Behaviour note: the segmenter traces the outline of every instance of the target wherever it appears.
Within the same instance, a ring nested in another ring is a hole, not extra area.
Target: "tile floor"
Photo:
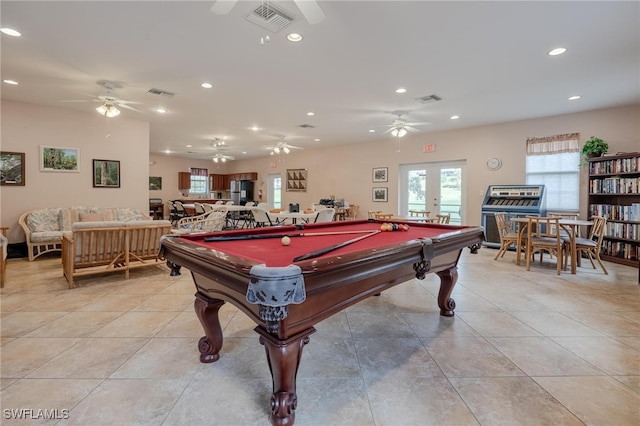
[[[455,318],[439,317],[436,300],[438,281],[433,274],[421,282],[414,279],[320,323],[304,351],[298,377],[297,425],[634,425],[640,425],[640,292],[635,268],[608,263],[609,276],[584,264],[577,275],[556,274],[552,264],[536,264],[530,272],[515,266],[513,252],[494,262],[494,249],[482,248],[477,256],[465,251],[459,264],[459,280],[453,295],[457,303]],[[9,259],[6,288],[1,291],[1,424],[106,425],[267,425],[271,382],[264,352],[248,318],[227,303],[220,312],[226,338],[219,362],[201,365],[196,345],[202,331],[192,307],[194,288],[189,274],[170,278],[165,267],[133,271],[128,281],[116,274],[78,279],[79,288],[68,290],[62,275],[59,256],[29,262],[24,259]],[[11,409],[33,409],[32,417],[38,417],[38,409],[57,410],[59,420],[11,420]]]

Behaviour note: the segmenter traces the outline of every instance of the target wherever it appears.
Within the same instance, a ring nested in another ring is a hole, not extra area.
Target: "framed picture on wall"
[[[93,188],[120,188],[120,161],[112,160],[101,160],[93,159]]]
[[[307,169],[287,169],[286,190],[288,192],[307,192]]]
[[[0,185],[25,186],[25,153],[9,152],[0,152]]]
[[[388,200],[388,188],[384,187],[374,187],[372,190],[372,197],[374,202],[387,202]]]
[[[151,177],[150,175],[149,180],[149,190],[162,190],[162,177]]]
[[[388,180],[388,168],[386,167],[381,167],[377,168],[373,168],[372,176],[372,180],[374,183],[379,182],[387,182]]]
[[[40,171],[47,172],[79,172],[79,148],[49,147],[51,146],[40,146]]]

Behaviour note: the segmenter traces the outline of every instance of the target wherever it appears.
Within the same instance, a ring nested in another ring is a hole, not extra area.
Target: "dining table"
[[[269,217],[274,219],[280,224],[284,224],[288,220],[290,220],[292,224],[296,224],[299,220],[304,223],[311,223],[315,221],[318,215],[318,210],[311,213],[282,211],[278,213],[268,213]]]
[[[593,221],[575,219],[559,218],[558,224],[567,234],[569,238],[571,263],[571,274],[576,274],[578,263],[576,245],[576,238],[578,234],[580,226],[589,226],[593,225]],[[528,226],[529,220],[527,217],[511,217],[511,221],[518,224],[517,240],[516,247],[516,264],[520,266],[520,248],[522,245],[522,237],[526,231]]]

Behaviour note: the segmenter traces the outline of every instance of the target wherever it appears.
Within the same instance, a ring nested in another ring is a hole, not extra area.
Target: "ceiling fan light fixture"
[[[96,110],[99,114],[103,115],[109,118],[113,118],[118,116],[120,114],[120,110],[114,106],[112,105],[111,105],[104,104],[97,107]]]
[[[281,150],[280,147],[276,147],[273,149],[273,153],[274,152],[277,154],[279,154]]]
[[[405,136],[407,134],[407,130],[403,127],[395,127],[391,132],[392,136],[400,138]]]
[[[286,145],[283,149],[283,151],[286,155],[287,154],[291,151],[290,150]]]

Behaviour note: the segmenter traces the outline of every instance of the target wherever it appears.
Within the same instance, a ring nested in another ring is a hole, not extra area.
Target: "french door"
[[[432,217],[438,214],[451,214],[450,223],[455,224],[461,224],[465,222],[465,210],[462,202],[465,198],[465,176],[464,172],[466,161],[456,161],[452,162],[438,162],[404,165],[400,165],[399,188],[400,186],[399,211],[400,215],[408,215],[410,210],[428,210]]]
[[[282,196],[282,179],[280,174],[268,174],[268,193],[267,200],[269,200],[269,205],[275,208],[281,208]]]

